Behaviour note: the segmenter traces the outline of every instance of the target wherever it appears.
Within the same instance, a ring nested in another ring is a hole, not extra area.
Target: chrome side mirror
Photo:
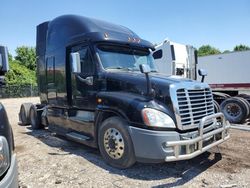
[[[81,71],[80,55],[78,52],[72,52],[71,54],[70,52],[70,57],[71,69],[72,73],[80,73]]]
[[[207,71],[204,69],[199,69],[198,72],[199,75],[202,76],[201,82],[204,82],[205,76],[207,76]]]
[[[202,76],[207,76],[207,71],[204,69],[199,69],[198,72],[199,75]]]

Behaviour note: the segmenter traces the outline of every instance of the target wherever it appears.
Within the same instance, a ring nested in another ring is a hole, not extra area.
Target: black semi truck
[[[43,23],[37,26],[37,75],[39,86],[41,103],[36,105],[28,103],[22,104],[20,111],[20,120],[23,125],[31,124],[32,129],[38,129],[46,126],[52,131],[67,138],[99,149],[106,162],[115,167],[122,168],[131,167],[136,161],[143,162],[158,162],[184,160],[192,158],[223,142],[229,138],[228,130],[229,126],[222,113],[215,113],[211,90],[207,84],[178,77],[165,75],[157,73],[151,51],[155,49],[151,43],[142,39],[128,28],[103,21],[75,15],[65,15]]]
[[[16,155],[14,152],[14,140],[13,135],[12,128],[9,122],[7,114],[5,109],[1,102],[0,103],[0,188],[4,188],[8,187],[13,188],[17,188],[18,186],[18,171]],[[5,84],[4,77],[5,73],[9,70],[8,55],[7,47],[3,46],[0,46],[0,90]]]

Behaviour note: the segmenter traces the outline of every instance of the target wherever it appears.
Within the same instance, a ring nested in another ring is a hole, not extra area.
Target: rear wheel
[[[34,104],[30,103],[23,103],[21,106],[19,115],[21,123],[21,125],[29,125],[30,123],[30,114],[29,114],[31,106]]]
[[[112,166],[118,168],[124,169],[129,167],[133,165],[136,161],[135,158],[133,144],[127,129],[128,125],[126,121],[119,117],[111,117],[107,119],[101,124],[101,126],[98,132],[98,143],[101,154],[106,162]]]
[[[239,95],[235,97],[240,98],[245,102],[243,103],[246,103],[248,107],[248,114],[247,118],[250,118],[250,95],[244,94],[239,94]]]
[[[250,110],[246,100],[242,98],[238,97],[231,97],[233,98],[229,98],[223,101],[220,106],[223,113],[228,121],[232,123],[243,123],[246,119],[249,113],[249,109]]]
[[[44,128],[43,127],[41,123],[41,115],[40,111],[37,111],[37,109],[35,105],[32,105],[30,109],[30,123],[33,130]]]
[[[250,104],[247,99],[246,99],[242,97],[234,97],[239,99],[245,104],[246,108],[246,112],[248,118],[250,114]]]

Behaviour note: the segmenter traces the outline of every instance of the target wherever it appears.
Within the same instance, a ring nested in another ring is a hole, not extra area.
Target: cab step
[[[84,135],[79,133],[73,132],[69,132],[71,133],[67,133],[66,136],[67,138],[77,142],[83,143],[84,145],[85,142],[90,140],[90,137]]]

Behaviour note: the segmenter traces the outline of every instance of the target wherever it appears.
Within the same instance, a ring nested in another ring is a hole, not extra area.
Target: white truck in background
[[[152,52],[157,68],[160,73],[180,76],[196,80],[201,80],[197,73],[202,69],[207,71],[208,74],[204,80],[212,87],[213,92],[215,111],[222,111],[228,120],[232,123],[244,123],[250,116],[250,74],[248,73],[250,68],[250,51],[244,51],[213,55],[205,56],[197,58],[197,52],[193,46],[178,43],[167,40],[165,40],[160,44],[155,47],[155,51]]]
[[[196,64],[197,62],[197,56],[195,48],[193,46],[177,43],[166,39],[161,43],[154,48],[157,49],[153,52],[153,56],[155,60],[155,63],[159,71],[159,72],[170,75],[175,75],[196,80],[197,76]]]

